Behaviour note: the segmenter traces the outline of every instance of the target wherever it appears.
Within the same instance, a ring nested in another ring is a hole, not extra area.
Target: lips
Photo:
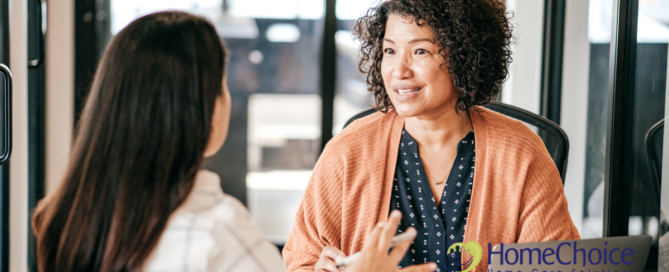
[[[393,90],[398,93],[401,94],[408,94],[422,90],[423,87],[415,85],[409,84],[397,84],[393,86]]]
[[[423,88],[418,87],[420,88],[410,89],[402,89],[396,91],[400,94],[406,94],[419,91]]]
[[[397,94],[393,96],[395,97],[395,102],[407,102],[412,100],[420,96],[421,92],[424,88],[424,86],[422,86],[411,84],[397,84],[393,86],[393,91]]]

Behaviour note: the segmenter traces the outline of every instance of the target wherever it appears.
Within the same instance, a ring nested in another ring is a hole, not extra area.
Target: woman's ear
[[[222,146],[226,138],[228,130],[230,118],[231,100],[226,81],[224,78],[223,86],[223,90],[222,94],[216,97],[216,99],[213,113],[209,138],[208,142],[203,155],[205,157],[210,157],[216,154]]]

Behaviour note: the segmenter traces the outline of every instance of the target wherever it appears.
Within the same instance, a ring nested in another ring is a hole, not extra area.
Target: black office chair
[[[664,118],[650,128],[645,137],[645,143],[647,159],[651,180],[653,195],[655,199],[657,208],[661,206],[661,182],[662,164],[663,142]],[[664,211],[660,210],[660,234],[669,233],[669,223],[664,215]]]
[[[560,173],[563,185],[564,185],[568,161],[569,142],[568,137],[564,131],[558,125],[544,117],[520,108],[502,103],[498,102],[494,102],[483,106],[489,109],[526,123],[535,127],[539,130],[538,133],[547,149]],[[367,116],[375,112],[375,109],[369,109],[353,116],[345,123],[344,128],[357,119]]]
[[[660,190],[662,161],[663,143],[663,136],[664,118],[650,128],[645,137],[645,144],[647,155],[647,159],[653,188],[655,200],[659,208],[660,202],[661,195]]]

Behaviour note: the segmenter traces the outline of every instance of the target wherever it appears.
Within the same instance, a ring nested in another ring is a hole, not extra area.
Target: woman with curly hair
[[[360,68],[367,76],[369,90],[375,95],[377,113],[355,121],[330,141],[318,161],[295,219],[293,232],[283,252],[288,271],[337,271],[333,259],[359,251],[376,222],[386,222],[390,211],[399,210],[403,215],[399,229],[415,227],[418,235],[398,267],[436,261],[440,271],[460,271],[469,268],[486,271],[490,247],[496,244],[575,239],[580,237],[570,217],[559,174],[540,138],[522,123],[481,107],[497,96],[506,77],[511,59],[511,29],[503,1],[497,0],[390,0],[375,7],[357,21],[354,33],[362,43]],[[482,252],[476,252],[475,244],[470,242],[478,242]]]

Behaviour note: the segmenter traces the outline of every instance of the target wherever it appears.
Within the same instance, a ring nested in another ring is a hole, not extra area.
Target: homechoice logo
[[[635,252],[630,248],[607,248],[608,241],[604,243],[605,248],[592,248],[588,251],[584,248],[579,248],[576,240],[572,243],[568,242],[564,242],[558,245],[555,249],[546,247],[543,251],[538,248],[524,248],[520,249],[510,248],[504,251],[504,244],[500,244],[499,251],[493,251],[490,242],[488,245],[488,265],[492,264],[492,255],[500,255],[499,264],[502,265],[506,264],[509,265],[521,265],[526,264],[530,265],[537,264],[552,265],[556,264],[561,265],[572,265],[576,267],[582,266],[583,269],[572,268],[571,272],[614,272],[610,271],[585,269],[586,266],[594,266],[602,264],[625,265],[632,265],[633,261],[629,260]],[[567,251],[569,258],[560,258],[560,252]],[[534,268],[531,272],[545,272]],[[487,272],[496,272],[489,268]],[[620,255],[620,261],[615,261],[613,257],[617,260]],[[557,272],[563,272],[558,270]]]
[[[465,244],[460,242],[452,244],[448,249],[446,253],[443,258],[447,256],[456,252],[461,252],[461,256],[465,256],[463,255],[466,254],[470,255],[471,257],[467,262],[463,264],[457,263],[456,266],[464,266],[468,268],[460,272],[467,272],[473,270],[479,263],[482,257],[482,248],[479,243],[474,241],[470,241]],[[446,270],[446,271],[450,271],[444,264],[447,261],[443,260],[442,265]],[[459,272],[457,271],[451,271],[453,272]]]

